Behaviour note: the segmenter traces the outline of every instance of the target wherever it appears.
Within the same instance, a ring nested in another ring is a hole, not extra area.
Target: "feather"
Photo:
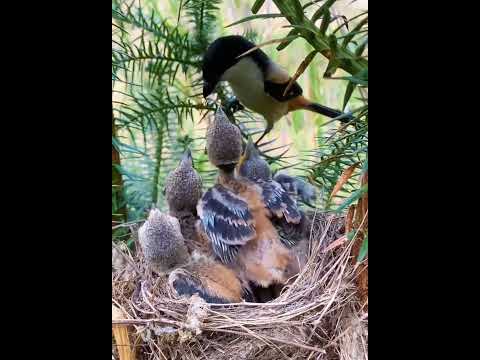
[[[247,203],[241,198],[231,192],[220,184],[217,184],[206,192],[200,201],[197,209],[200,220],[201,229],[206,235],[212,244],[213,251],[220,259],[223,263],[228,263],[234,260],[240,246],[244,245],[250,240],[255,237],[256,232],[254,227],[252,214],[250,212]]]

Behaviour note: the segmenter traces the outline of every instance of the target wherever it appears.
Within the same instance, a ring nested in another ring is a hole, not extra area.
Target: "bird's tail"
[[[348,122],[352,120],[354,116],[342,112],[317,103],[312,102],[302,96],[299,96],[289,101],[289,111],[295,111],[293,110],[303,109],[307,110],[321,114],[330,118],[336,118],[342,116],[338,121],[344,122]]]
[[[338,110],[336,110],[320,104],[311,102],[304,109],[308,110],[321,114],[330,118],[336,118],[345,115],[345,116],[339,119],[338,120],[342,122],[348,122],[352,120],[353,116],[349,114],[346,114]]]

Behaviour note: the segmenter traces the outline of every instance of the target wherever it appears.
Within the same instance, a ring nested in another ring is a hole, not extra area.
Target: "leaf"
[[[344,47],[348,46],[347,45],[360,30],[367,22],[368,24],[368,16],[364,18],[363,18],[344,38],[342,46]]]
[[[336,0],[327,0],[313,15],[311,19],[312,22],[314,22],[320,18],[324,13],[328,11],[328,10],[333,4]]]
[[[345,223],[345,232],[348,234],[352,231],[353,227],[353,220],[356,206],[354,205],[353,205],[349,207],[346,218]],[[348,239],[351,240],[351,238]]]
[[[297,0],[288,0],[291,1],[293,3],[297,18],[297,21],[300,21],[303,17],[304,15],[303,8],[299,1]]]
[[[304,25],[290,24],[291,25],[282,26],[285,28],[293,28],[299,30],[303,30],[307,32],[309,32],[314,35],[317,35],[317,29],[313,27],[308,24]]]
[[[280,17],[284,17],[284,15],[280,13],[276,13],[272,14],[262,14],[249,16],[242,19],[226,26],[224,27],[227,28],[242,23],[256,19],[276,18]]]
[[[360,85],[368,86],[368,79],[362,79],[358,77],[354,76],[347,76],[343,77],[336,77],[333,79],[342,80],[349,80],[350,82],[354,82],[355,84]],[[328,71],[324,72],[327,73],[327,72]],[[328,65],[327,68],[328,70]],[[328,77],[327,75],[326,77]]]
[[[281,43],[276,47],[277,51],[280,51],[287,47],[295,38],[292,38]],[[287,35],[287,37],[292,37],[299,34],[299,29],[293,28]]]
[[[337,52],[338,48],[337,39],[334,35],[329,35],[328,38],[328,45],[330,46],[330,50],[332,53],[333,57],[337,57]]]
[[[237,56],[237,59],[246,55],[264,46],[276,43],[280,43],[286,40],[291,40],[295,39],[299,37],[300,36],[296,35],[291,37],[288,36],[284,38],[278,39],[270,40],[266,42],[259,44],[245,52]]]
[[[361,210],[364,217],[367,212],[368,212],[368,193],[367,193],[363,195],[361,201]],[[362,186],[368,184],[368,171],[365,171],[361,176],[360,182]]]
[[[112,137],[112,144],[118,152],[122,154],[126,152],[133,153],[146,156],[147,154],[141,150],[135,147],[121,142],[117,139],[114,137]]]
[[[303,5],[303,8],[304,10],[311,6],[323,1],[325,0],[313,0],[315,1],[311,1]]]
[[[264,4],[265,0],[256,0],[251,9],[252,13],[255,14],[259,11],[263,4]]]
[[[363,41],[355,50],[355,56],[361,56],[365,48],[368,43],[368,37],[366,37]]]
[[[367,234],[364,239],[357,258],[357,262],[362,262],[366,256],[368,252],[368,234]]]
[[[331,78],[338,68],[340,64],[340,61],[337,59],[333,57],[332,57],[329,62],[328,61],[327,67],[323,75],[324,78]],[[338,79],[340,78],[335,78]]]
[[[338,180],[330,196],[331,200],[336,194],[343,186],[353,174],[353,173],[355,169],[358,165],[359,163],[357,162],[344,170],[342,174]]]
[[[323,16],[321,25],[319,30],[321,34],[325,35],[327,29],[330,22],[331,16],[329,11],[327,9]]]
[[[344,21],[331,33],[334,34],[338,31],[344,26],[345,26],[348,31],[349,29],[349,20],[345,17],[347,16],[341,15],[335,15],[331,20],[332,22],[337,19],[341,19]]]
[[[366,184],[356,191],[339,206],[336,210],[337,214],[341,212],[347,207],[355,201],[359,199],[362,195],[368,191],[368,184]]]
[[[365,161],[365,162],[362,168],[362,172],[364,172],[364,173],[368,171],[368,157]]]
[[[283,93],[284,97],[290,89],[293,84],[303,73],[312,61],[317,53],[319,52],[315,50],[311,52],[310,52],[302,62],[294,75],[290,80],[289,84],[288,84]]]
[[[350,230],[352,231],[348,232],[346,236],[348,241],[354,240],[352,239],[354,238],[356,233],[358,232],[354,230]]]
[[[344,111],[349,100],[350,100],[351,96],[357,85],[353,82],[349,82],[346,89],[343,102],[342,111]]]

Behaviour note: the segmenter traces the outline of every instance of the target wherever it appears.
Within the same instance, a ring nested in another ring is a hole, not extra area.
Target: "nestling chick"
[[[279,236],[280,240],[286,247],[290,249],[295,261],[290,262],[286,271],[289,277],[295,276],[304,266],[308,259],[308,241],[310,230],[310,223],[309,218],[299,209],[300,217],[299,223],[286,221],[285,217],[273,217],[271,220]],[[287,192],[290,188],[290,183],[280,184],[271,179],[271,172],[268,164],[260,155],[250,138],[248,143],[236,169],[237,174],[257,183],[261,183],[268,181],[278,186],[282,184],[282,188]],[[266,193],[266,199],[274,195]],[[288,177],[288,179],[297,180],[296,178]]]
[[[250,138],[245,149],[245,150],[240,159],[237,169],[238,174],[251,180],[254,181],[261,179],[266,181],[272,179],[271,170],[266,160],[261,157],[258,150],[252,140]],[[277,173],[273,178],[277,182],[291,195],[296,197],[309,206],[313,206],[313,204],[316,200],[315,188],[311,185],[300,178],[291,176],[284,173]]]
[[[176,169],[168,174],[165,184],[165,192],[170,212],[178,213],[179,212],[186,211],[195,213],[198,200],[202,197],[202,181],[200,176],[193,167],[193,159],[190,149],[187,149]]]
[[[247,178],[253,181],[259,180],[260,179],[266,181],[271,179],[271,173],[269,165],[260,155],[250,136],[248,142],[244,151],[237,166],[238,172],[239,175]]]
[[[216,303],[229,303],[242,301],[245,292],[236,274],[224,265],[196,252],[190,257],[187,251],[178,220],[168,214],[164,214],[157,209],[152,209],[147,220],[139,230],[139,241],[144,255],[148,263],[154,271],[160,274],[169,274],[169,284],[179,296],[190,296],[196,293],[206,301]]]
[[[179,222],[176,218],[163,213],[157,209],[152,209],[149,214],[148,218],[138,231],[138,238],[145,258],[153,270],[158,273],[165,273],[172,270],[176,267],[181,266],[187,263],[189,258],[184,239],[182,235]]]
[[[282,173],[278,173],[274,176],[274,180],[281,184],[283,188],[291,194],[300,199],[301,201],[312,207],[316,200],[316,193],[315,189],[312,185],[297,177],[295,177]]]
[[[224,112],[221,107],[218,107],[213,122],[209,124],[206,135],[207,149],[208,156],[211,163],[220,169],[233,170],[242,152],[242,139],[240,129],[229,121],[227,116]]]
[[[298,195],[303,198],[311,199],[315,199],[315,189],[310,185],[298,178],[292,177],[285,174],[279,174],[272,180],[271,172],[268,164],[260,155],[250,137],[244,152],[241,157],[236,169],[237,175],[248,179],[253,182],[268,182],[281,185],[281,187],[292,195]],[[289,247],[294,246],[297,242],[298,237],[302,235],[308,228],[307,220],[303,212],[300,212],[301,216],[300,222],[294,223],[286,221],[283,217],[279,217],[272,219],[273,224],[278,225],[277,230],[284,244]]]
[[[272,175],[269,165],[266,160],[261,157],[258,150],[252,140],[250,138],[244,152],[241,157],[237,167],[238,174],[253,181],[260,180],[267,180],[272,179]],[[312,205],[316,200],[315,188],[311,185],[300,178],[291,176],[284,173],[277,173],[273,178],[277,182],[289,193],[308,205]]]
[[[234,171],[242,152],[240,130],[228,120],[224,112],[219,108],[207,131],[207,148],[210,161],[220,169],[218,183],[204,194],[197,207],[200,222],[199,227],[210,241],[217,257],[247,280],[263,287],[267,287],[274,283],[284,283],[287,279],[287,270],[293,258],[288,248],[282,243],[270,218],[274,216],[284,218],[287,222],[296,223],[302,220],[294,202],[279,184],[269,181],[252,182],[245,178],[235,176]]]
[[[186,244],[191,254],[195,248],[200,249],[203,245],[197,235],[195,226],[197,219],[197,215],[196,206],[202,195],[202,181],[200,176],[193,167],[193,157],[189,148],[183,156],[177,168],[168,174],[165,185],[165,193],[169,209],[170,215],[176,217],[179,221],[182,234],[185,239]]]

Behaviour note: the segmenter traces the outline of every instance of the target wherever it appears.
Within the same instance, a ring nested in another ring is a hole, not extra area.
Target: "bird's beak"
[[[255,150],[256,150],[255,146],[251,137],[249,135],[247,146],[246,144],[245,152],[245,156],[247,159],[254,154]]]
[[[206,81],[204,81],[203,86],[203,97],[206,99],[213,91],[215,87],[215,84],[210,83]]]
[[[192,154],[190,148],[187,148],[183,156],[184,159],[187,159],[192,160]]]
[[[193,159],[190,148],[187,148],[187,149],[184,154],[182,158],[182,162],[186,161],[184,160],[190,161],[193,165]]]
[[[249,135],[248,140],[248,142],[239,160],[238,165],[239,169],[243,164],[243,163],[249,159],[252,149],[253,143],[252,139]]]

